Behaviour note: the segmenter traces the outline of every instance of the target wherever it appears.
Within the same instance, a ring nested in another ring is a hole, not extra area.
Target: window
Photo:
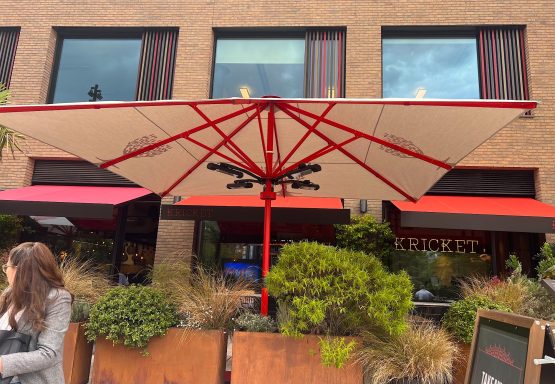
[[[345,32],[341,30],[308,30],[295,33],[275,33],[267,37],[253,37],[255,33],[249,34],[242,33],[239,37],[227,36],[219,37],[216,41],[212,94],[212,98],[237,97],[260,97],[269,95],[290,98],[313,97],[344,97],[345,49]]]
[[[259,97],[270,95],[293,98],[303,97],[305,49],[305,38],[271,39],[223,39],[217,40],[212,97],[217,98],[241,96]]]
[[[102,101],[121,100],[135,100],[135,96],[141,48],[141,39],[139,34],[136,38],[65,38],[61,41],[57,74],[52,100],[53,103],[94,101],[102,97]],[[96,95],[94,89],[96,85]]]
[[[410,98],[418,97],[460,99],[478,99],[480,95],[478,72],[477,43],[475,37],[429,38],[393,38],[383,38],[383,97]]]
[[[418,98],[496,99],[525,100],[529,98],[526,61],[524,28],[519,26],[475,27],[458,27],[449,32],[442,28],[428,28],[424,30],[417,28],[385,29],[382,41],[383,97]]]
[[[58,31],[60,36],[57,52],[57,61],[53,76],[50,101],[54,103],[92,101],[121,101],[170,99],[174,75],[178,29],[133,29],[127,30],[85,29],[62,29]]]

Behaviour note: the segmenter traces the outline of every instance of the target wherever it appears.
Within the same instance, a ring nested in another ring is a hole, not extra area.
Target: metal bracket
[[[546,355],[545,354],[544,359],[534,359],[534,364],[536,365],[551,364],[555,364],[555,358]]]

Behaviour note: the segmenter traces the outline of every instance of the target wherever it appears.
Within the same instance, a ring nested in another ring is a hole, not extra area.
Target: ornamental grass
[[[65,287],[74,297],[75,300],[85,302],[89,304],[93,304],[110,289],[111,285],[105,274],[90,260],[80,260],[73,258],[66,258],[60,265],[60,267]]]
[[[382,384],[392,382],[416,382],[420,384],[437,384],[450,383],[452,379],[452,366],[458,355],[458,350],[456,344],[448,332],[435,326],[430,321],[418,321],[414,319],[409,322],[409,329],[401,335],[386,337],[380,337],[371,333],[363,334],[363,345],[355,354],[355,359],[357,363],[361,364],[365,372],[365,384]]]

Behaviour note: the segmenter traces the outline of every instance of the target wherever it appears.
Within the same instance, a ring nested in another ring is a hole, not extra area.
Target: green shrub
[[[443,320],[443,326],[451,332],[460,341],[470,344],[472,340],[476,315],[479,309],[504,311],[508,312],[512,312],[510,308],[503,304],[494,302],[492,299],[481,296],[470,296],[453,304],[445,314]]]
[[[237,330],[241,331],[254,332],[264,332],[271,333],[277,331],[277,326],[275,322],[271,317],[253,313],[249,312],[243,312],[238,318],[234,320],[235,325]]]
[[[355,341],[346,342],[345,338],[341,337],[328,337],[324,338],[320,338],[319,342],[320,346],[322,364],[326,366],[333,366],[337,368],[342,368],[348,360],[355,349],[357,345]]]
[[[555,279],[555,257],[553,254],[553,250],[552,245],[546,242],[543,245],[538,255],[536,255],[539,259],[537,269],[538,279]]]
[[[352,216],[350,224],[340,225],[335,225],[336,233],[336,243],[338,247],[366,253],[374,255],[383,261],[387,260],[389,256],[394,249],[395,236],[388,223],[378,223],[372,215],[363,215],[361,216]]]
[[[150,339],[155,336],[163,336],[169,328],[177,325],[178,320],[175,308],[160,291],[148,286],[131,286],[127,287],[117,287],[107,292],[91,309],[89,316],[89,321],[86,325],[86,335],[89,341],[93,341],[98,337],[103,337],[116,343],[121,343],[127,347],[143,348],[143,353],[146,354],[146,347]]]
[[[405,273],[393,274],[387,273],[380,262],[376,257],[359,252],[341,249],[316,243],[303,242],[284,246],[281,252],[279,261],[268,274],[266,281],[270,294],[289,307],[289,320],[279,326],[282,332],[289,335],[299,335],[303,333],[310,333],[330,335],[350,335],[357,334],[362,330],[373,329],[392,334],[400,334],[407,325],[405,319],[412,306],[411,296],[412,286],[409,278]]]

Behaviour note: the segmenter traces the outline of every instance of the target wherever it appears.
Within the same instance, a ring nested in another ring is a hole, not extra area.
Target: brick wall
[[[462,165],[492,167],[524,167],[537,169],[538,199],[555,205],[555,59],[555,24],[553,20],[555,4],[552,0],[534,0],[523,2],[519,0],[461,1],[406,0],[382,1],[338,0],[330,3],[318,0],[292,1],[200,0],[195,2],[174,0],[162,2],[149,0],[117,1],[100,0],[93,2],[58,0],[3,0],[0,15],[0,26],[21,26],[21,33],[11,85],[14,103],[42,103],[46,101],[52,68],[56,38],[53,26],[115,27],[136,26],[171,26],[180,28],[173,96],[177,99],[207,98],[209,94],[213,47],[213,28],[237,27],[340,26],[347,28],[346,81],[346,97],[381,97],[381,27],[408,25],[494,25],[507,24],[527,26],[528,65],[531,97],[542,102],[532,118],[521,118],[492,138],[463,161]],[[56,158],[71,156],[30,139],[25,142],[27,156],[18,155],[15,160],[7,159],[0,166],[0,188],[14,188],[29,184],[33,161],[28,158]],[[192,242],[192,223],[162,222],[159,230],[157,258],[171,258],[177,248],[189,249]],[[368,201],[369,212],[379,217],[381,213],[381,201]],[[345,202],[356,213],[358,209],[358,200]]]

